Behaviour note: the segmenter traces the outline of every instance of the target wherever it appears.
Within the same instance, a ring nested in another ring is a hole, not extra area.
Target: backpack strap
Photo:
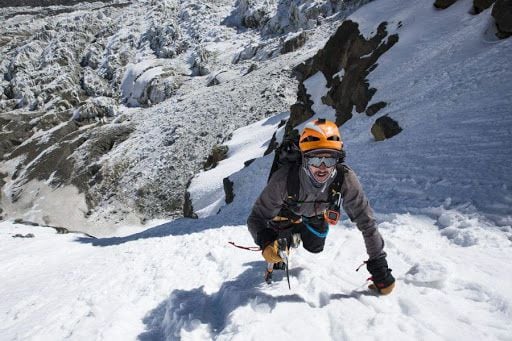
[[[297,162],[291,165],[287,177],[287,196],[288,194],[287,205],[290,206],[297,206],[300,190],[300,176],[299,178],[300,163]]]
[[[341,190],[344,180],[344,174],[348,171],[347,167],[343,164],[339,163],[336,168],[337,172],[336,176],[334,180],[329,189],[328,201],[331,209],[339,210],[341,202]]]

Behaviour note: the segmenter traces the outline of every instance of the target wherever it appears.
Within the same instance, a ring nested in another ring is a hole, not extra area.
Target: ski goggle
[[[320,157],[310,156],[312,157],[307,156],[305,159],[308,166],[313,166],[318,168],[320,167],[322,163],[328,168],[333,167],[338,163],[338,158],[336,157]]]

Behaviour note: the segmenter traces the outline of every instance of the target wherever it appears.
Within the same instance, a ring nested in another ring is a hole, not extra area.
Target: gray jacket
[[[356,175],[351,168],[346,167],[341,192],[343,203],[343,208],[351,220],[357,224],[358,229],[362,232],[369,259],[378,258],[385,255],[383,250],[384,242],[376,226],[373,210],[370,206]],[[288,197],[287,188],[287,178],[290,166],[284,166],[276,171],[256,201],[248,218],[248,229],[256,242],[258,232],[267,227],[268,222],[277,215]],[[321,214],[328,207],[328,203],[315,201],[327,201],[329,188],[334,179],[333,175],[322,188],[315,187],[304,169],[301,166],[299,172],[300,182],[299,201],[308,201],[293,209],[295,214],[306,217],[312,217]]]

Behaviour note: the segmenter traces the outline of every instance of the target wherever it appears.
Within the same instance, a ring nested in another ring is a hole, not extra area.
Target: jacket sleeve
[[[370,206],[362,187],[356,175],[353,170],[347,167],[344,177],[344,181],[342,186],[343,208],[353,223],[354,221],[361,232],[362,232],[366,248],[367,253],[370,259],[380,258],[386,255],[384,251],[384,242],[382,237],[377,228],[373,210]]]
[[[247,224],[250,232],[256,244],[259,245],[258,238],[258,233],[269,226],[266,223],[278,214],[284,202],[287,195],[287,181],[288,167],[282,167],[275,172],[255,202],[248,218]]]

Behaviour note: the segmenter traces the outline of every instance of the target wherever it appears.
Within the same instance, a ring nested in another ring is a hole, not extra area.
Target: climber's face
[[[332,174],[339,159],[332,154],[327,152],[323,152],[321,153],[309,153],[305,155],[304,159],[306,163],[310,174],[316,182],[321,183],[325,183],[329,178]]]

